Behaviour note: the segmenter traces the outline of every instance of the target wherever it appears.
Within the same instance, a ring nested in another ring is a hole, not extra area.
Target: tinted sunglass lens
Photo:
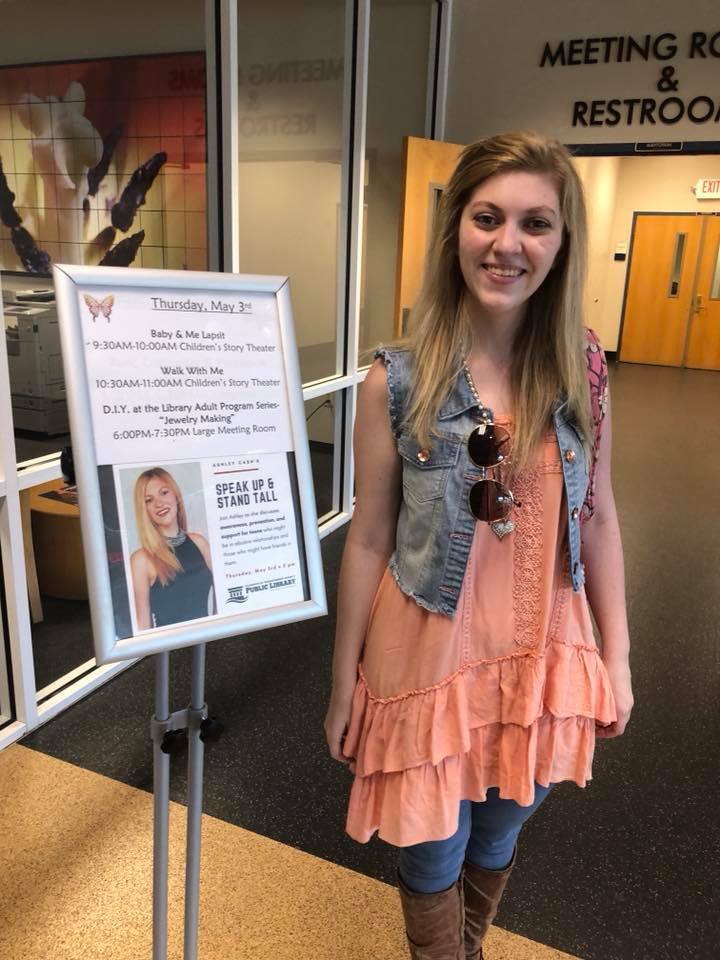
[[[508,490],[501,484],[494,480],[486,479],[476,482],[471,488],[469,494],[469,503],[471,512],[476,519],[486,522],[493,522],[504,519],[508,516],[513,504],[512,498]]]
[[[510,448],[510,436],[504,428],[491,424],[486,426],[484,432],[480,433],[480,428],[476,427],[468,437],[468,450],[470,457],[477,466],[488,467],[497,465],[503,462],[509,454]]]

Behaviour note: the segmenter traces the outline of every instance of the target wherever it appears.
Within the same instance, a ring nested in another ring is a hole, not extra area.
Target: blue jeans
[[[459,877],[464,861],[488,870],[502,870],[510,863],[519,833],[524,824],[545,799],[553,785],[543,787],[536,783],[534,803],[524,808],[512,800],[500,799],[498,788],[489,788],[485,802],[460,801],[458,830],[451,837],[438,841],[429,841],[401,848],[399,870],[402,881],[411,891],[419,893],[435,893],[449,888]]]

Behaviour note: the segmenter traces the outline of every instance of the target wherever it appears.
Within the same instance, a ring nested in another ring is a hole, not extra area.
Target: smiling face
[[[478,318],[501,318],[518,323],[524,314],[527,302],[546,278],[562,245],[563,227],[558,190],[551,174],[511,172],[490,177],[474,190],[461,214],[458,238],[458,254],[461,271],[466,285],[471,316]]]
[[[157,477],[152,477],[147,483],[144,493],[144,502],[147,513],[152,523],[161,530],[164,536],[171,536],[178,533],[178,500],[172,488],[164,481]]]

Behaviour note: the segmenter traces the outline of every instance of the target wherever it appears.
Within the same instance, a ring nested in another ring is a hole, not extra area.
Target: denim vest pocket
[[[415,438],[403,434],[397,441],[398,451],[402,459],[403,485],[404,494],[417,502],[421,503],[438,499],[444,495],[451,469],[456,465],[462,441],[458,438],[434,436],[431,445],[426,448],[421,447]]]

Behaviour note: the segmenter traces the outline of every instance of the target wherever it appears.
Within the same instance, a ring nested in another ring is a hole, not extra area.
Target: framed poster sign
[[[99,663],[164,651],[327,613],[303,401],[287,278],[177,271],[57,265],[54,272],[96,655]]]

